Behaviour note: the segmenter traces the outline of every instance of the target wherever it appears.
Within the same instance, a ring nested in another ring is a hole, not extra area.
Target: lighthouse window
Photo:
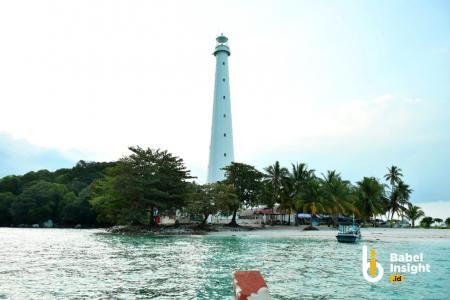
[[[226,153],[224,153],[224,157],[226,157]]]
[[[226,115],[226,114],[224,114],[223,116],[225,119]]]
[[[223,100],[224,99],[227,97],[223,96]]]
[[[222,62],[222,65],[225,65],[225,62]]]
[[[226,137],[226,133],[224,133],[224,137]]]
[[[223,78],[223,82],[225,82],[225,78]]]

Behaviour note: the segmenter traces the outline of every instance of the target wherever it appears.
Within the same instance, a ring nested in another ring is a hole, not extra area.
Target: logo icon
[[[380,263],[377,262],[375,258],[377,252],[373,249],[371,249],[370,254],[370,263],[368,260],[368,251],[367,246],[363,245],[362,256],[362,270],[363,276],[367,281],[371,283],[375,283],[381,280],[384,274],[384,270]]]

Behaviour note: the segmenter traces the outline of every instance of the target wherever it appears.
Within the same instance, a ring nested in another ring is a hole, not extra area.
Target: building
[[[224,179],[224,172],[222,168],[231,164],[234,159],[233,137],[231,108],[230,89],[228,66],[228,58],[230,55],[230,50],[228,46],[228,38],[222,34],[216,38],[217,43],[213,54],[216,58],[215,85],[214,90],[213,114],[212,118],[211,137],[209,159],[207,182],[213,183]]]

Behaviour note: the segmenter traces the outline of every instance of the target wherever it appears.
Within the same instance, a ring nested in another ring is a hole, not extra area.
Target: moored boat
[[[340,223],[339,225],[339,229],[338,233],[336,237],[338,241],[338,242],[347,243],[353,243],[360,239],[361,237],[360,229],[359,225],[353,222],[354,223]]]

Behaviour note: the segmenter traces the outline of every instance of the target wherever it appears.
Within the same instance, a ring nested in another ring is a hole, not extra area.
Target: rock
[[[33,223],[32,228],[39,228],[40,227],[39,224],[34,224]]]
[[[81,224],[77,224],[75,227],[75,229],[81,229],[82,227],[82,225]]]

